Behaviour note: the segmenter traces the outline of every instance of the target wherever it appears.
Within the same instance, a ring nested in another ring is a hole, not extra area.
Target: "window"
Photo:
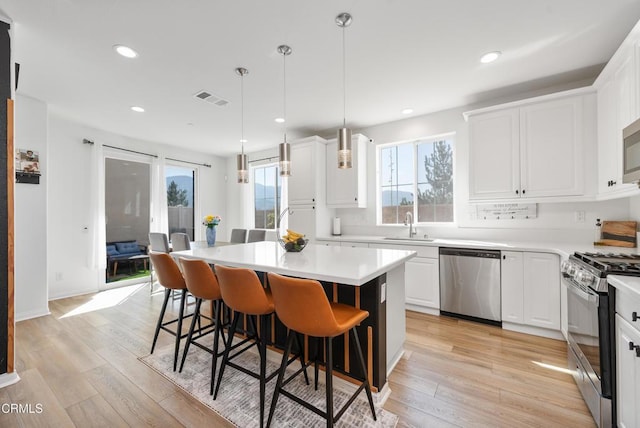
[[[191,241],[194,241],[194,207],[195,169],[187,167],[168,165],[165,168],[165,177],[167,193],[167,200],[169,235],[175,232],[187,233]]]
[[[273,229],[277,227],[276,223],[281,207],[282,183],[277,164],[270,164],[253,168],[254,198],[254,223],[256,228]]]
[[[411,212],[416,222],[425,223],[440,223],[453,222],[453,134],[439,137],[421,139],[416,141],[379,147],[378,159],[380,208],[378,215],[380,224],[395,224],[404,223],[406,212]]]

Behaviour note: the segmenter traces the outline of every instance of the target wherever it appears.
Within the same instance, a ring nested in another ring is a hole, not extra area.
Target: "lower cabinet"
[[[616,315],[616,351],[617,359],[616,363],[617,381],[617,425],[621,428],[628,428],[640,426],[640,376],[640,353],[638,346],[640,346],[640,330],[636,329],[620,315]]]
[[[440,305],[439,278],[439,259],[416,257],[405,262],[405,295],[406,303],[434,309],[439,309]]]
[[[521,252],[513,252],[503,251],[501,264],[502,286],[501,298],[503,322],[512,323],[560,331],[560,277],[559,256],[551,253]]]

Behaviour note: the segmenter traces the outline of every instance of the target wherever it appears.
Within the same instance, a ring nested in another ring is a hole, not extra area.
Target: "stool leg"
[[[210,391],[210,395],[213,395],[214,389],[215,378],[217,361],[218,348],[220,333],[221,335],[222,324],[221,320],[222,316],[221,311],[221,300],[217,300],[213,302],[214,312],[215,327],[213,349],[212,363],[211,380]],[[223,338],[223,344],[224,342],[224,336]]]
[[[268,318],[264,315],[259,315],[260,326],[259,343],[260,365],[260,427],[262,428],[264,425],[264,414],[266,374],[266,346],[267,324],[266,319]]]
[[[374,421],[377,420],[373,402],[372,395],[367,375],[367,371],[359,339],[357,333],[355,326],[351,330],[354,340],[359,363],[365,379],[364,383],[365,385],[365,389],[372,414]]]
[[[178,359],[180,342],[182,334],[182,322],[184,314],[186,295],[187,290],[183,288],[181,295],[181,299],[180,306],[179,315],[177,323],[176,338],[174,356],[174,362],[173,371],[176,371],[177,367],[177,363]]]
[[[314,359],[314,371],[315,385],[314,385],[316,392],[318,389],[319,366],[320,347],[321,349],[320,342],[320,338],[316,338],[316,351]]]
[[[273,417],[280,392],[284,378],[286,370],[288,358],[291,351],[291,347],[293,342],[293,335],[296,333],[291,330],[287,338],[285,346],[285,351],[283,355],[276,383],[275,389],[273,395],[268,418],[267,423],[267,428],[270,426]]]
[[[196,301],[196,306],[190,326],[182,358],[179,370],[180,374],[182,372],[183,368],[186,358],[191,342],[191,340],[195,326],[197,317],[199,319],[201,305],[203,300],[199,298]]]
[[[165,313],[171,290],[167,288],[166,290],[165,288],[165,296],[159,317],[154,335],[154,338],[152,343],[151,354],[154,352],[155,347],[159,333]]]
[[[325,369],[326,377],[326,389],[325,393],[326,397],[327,427],[332,428],[334,424],[333,417],[334,414],[333,409],[333,394],[332,371],[333,359],[332,350],[332,338],[330,337],[325,338],[326,348],[326,365]]]
[[[296,346],[298,347],[299,357],[303,371],[306,384],[306,385],[310,385],[304,359],[304,349],[300,340],[300,335],[297,333],[295,333]]]
[[[232,344],[233,338],[235,333],[239,318],[239,313],[234,311],[234,317],[228,332],[228,340],[220,370],[220,371],[214,393],[213,399],[216,400],[217,396],[223,375],[225,368],[228,359]]]

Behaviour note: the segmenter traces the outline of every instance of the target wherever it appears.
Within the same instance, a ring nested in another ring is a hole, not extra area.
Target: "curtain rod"
[[[123,148],[109,145],[103,144],[103,148],[104,147],[115,149],[132,153],[139,154],[156,158],[158,158],[158,155],[151,154],[133,150]],[[88,144],[93,144],[93,142],[83,140],[83,143]]]
[[[249,163],[252,163],[262,161],[267,161],[279,159],[278,155],[273,157],[261,158],[262,159],[249,160]]]
[[[171,158],[166,157],[165,159],[169,160],[176,161],[184,163],[191,164],[199,166],[203,166],[206,167],[211,168],[211,165],[209,164],[203,163],[199,163],[177,159]]]

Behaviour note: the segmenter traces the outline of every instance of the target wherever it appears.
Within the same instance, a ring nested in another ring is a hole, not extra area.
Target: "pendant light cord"
[[[287,138],[286,136],[287,132],[286,109],[286,58],[287,54],[283,54],[283,95],[284,93],[283,102],[283,108],[284,130],[284,141],[286,144]]]
[[[244,154],[244,72],[241,76],[241,152],[243,156]]]
[[[346,128],[346,44],[345,40],[346,38],[345,31],[346,29],[344,25],[342,28],[343,32],[342,36],[343,46],[343,127]]]

